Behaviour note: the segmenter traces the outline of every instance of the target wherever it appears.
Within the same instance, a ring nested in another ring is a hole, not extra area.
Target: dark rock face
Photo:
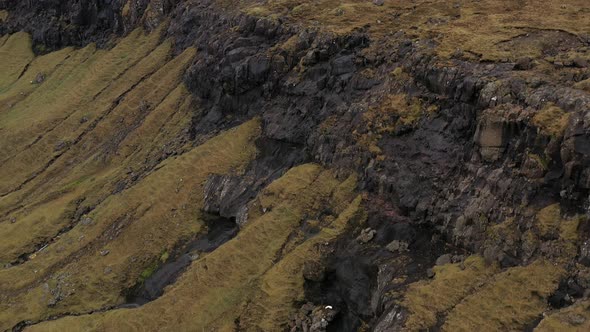
[[[2,27],[2,33],[9,33],[23,29],[31,33],[34,43],[38,46],[42,46],[41,51],[57,49],[65,45],[82,45],[91,41],[107,38],[110,33],[119,33],[123,31],[122,20],[119,13],[122,6],[121,1],[102,1],[98,0],[92,1],[53,1],[49,0],[41,1],[28,1],[7,0],[0,2],[0,8],[8,10],[11,14],[7,25]]]
[[[523,264],[539,252],[537,247],[524,240],[496,247],[485,242],[485,229],[512,217],[520,227],[526,227],[531,218],[527,207],[540,208],[550,202],[560,202],[579,214],[587,196],[586,151],[588,131],[584,119],[590,97],[561,86],[541,86],[516,78],[513,64],[479,64],[457,60],[451,66],[441,67],[428,49],[413,48],[401,39],[390,41],[388,52],[395,50],[388,61],[376,60],[385,58],[362,33],[336,37],[311,31],[294,31],[259,21],[250,23],[248,18],[241,18],[237,34],[225,35],[223,44],[217,38],[200,40],[199,45],[207,45],[186,76],[186,82],[208,107],[209,112],[194,120],[194,134],[197,138],[210,128],[228,125],[236,119],[260,116],[264,119],[263,135],[274,140],[290,142],[308,151],[313,161],[344,170],[352,169],[361,174],[361,187],[395,206],[414,223],[424,223],[441,234],[445,240],[473,252],[484,252],[505,267]],[[378,158],[359,142],[353,133],[366,131],[365,114],[389,92],[402,93],[438,107],[436,114],[423,117],[416,126],[400,127],[377,141],[384,157]],[[378,295],[372,274],[362,286],[354,285],[335,268],[332,272],[328,267],[324,274],[329,281],[318,281],[326,300],[339,302],[342,308],[352,306],[345,301],[362,302],[352,294],[340,294],[337,287],[359,289]],[[572,115],[571,125],[563,138],[543,134],[531,119],[532,115],[551,101]],[[393,312],[403,318],[403,312],[381,297],[382,306],[370,312],[351,311],[364,317],[374,317],[373,322],[386,331],[388,316]],[[341,330],[354,329],[356,316],[341,311],[331,325]],[[410,76],[404,81],[389,78],[386,74],[401,66]],[[289,39],[296,40],[295,47],[288,49],[280,47]],[[366,268],[384,268],[375,257]],[[367,79],[362,73],[368,67],[378,73]],[[356,270],[355,263],[342,269]],[[428,274],[425,268],[419,275],[426,278]],[[265,30],[255,28],[260,26],[271,27]]]
[[[149,29],[154,28],[160,21],[153,15],[145,15],[149,0],[68,0],[64,1],[56,0],[1,0],[0,5],[0,10],[8,10],[10,15],[5,24],[0,26],[0,34],[12,33],[21,30],[29,32],[32,36],[35,51],[43,53],[67,46],[80,46],[96,41],[100,47],[108,42],[111,36],[124,34],[141,25]],[[179,1],[175,0],[152,1],[154,5],[153,12],[158,12],[162,17],[168,14]]]
[[[483,117],[478,124],[474,139],[475,143],[480,146],[480,154],[485,161],[494,161],[498,160],[504,151],[506,140],[504,137],[504,122],[502,118]]]
[[[196,45],[199,51],[192,65],[185,74],[185,83],[201,103],[202,113],[194,113],[190,135],[197,143],[215,133],[257,116],[263,119],[263,138],[257,143],[261,154],[240,176],[211,176],[205,187],[205,210],[242,223],[247,219],[246,205],[263,187],[297,164],[312,161],[337,169],[340,174],[355,172],[360,175],[359,189],[369,192],[372,198],[367,204],[394,207],[371,212],[381,217],[368,244],[379,246],[377,252],[367,252],[351,233],[323,267],[306,271],[308,298],[313,302],[329,302],[347,309],[337,314],[330,328],[343,331],[357,328],[361,318],[382,331],[390,330],[404,313],[386,294],[395,271],[387,265],[392,255],[410,255],[414,263],[403,266],[414,279],[434,276],[427,268],[440,259],[440,265],[457,260],[429,242],[432,231],[445,241],[470,252],[478,252],[506,267],[523,264],[539,253],[539,244],[526,242],[520,229],[530,228],[532,216],[528,208],[536,209],[558,201],[570,213],[584,213],[590,187],[590,95],[556,79],[528,80],[519,75],[536,67],[533,59],[519,59],[517,63],[476,63],[453,58],[441,65],[428,40],[417,46],[403,32],[385,40],[373,40],[361,30],[341,37],[311,29],[293,27],[276,20],[219,12],[207,1],[197,1],[190,6],[176,6],[176,1],[159,1],[157,12],[173,17],[165,35],[175,37],[177,50]],[[122,16],[123,1],[2,1],[0,6],[16,13],[0,31],[31,30],[35,42],[51,48],[104,40],[112,33],[125,33],[139,25],[155,28],[159,15],[145,15],[148,1],[132,1],[128,15]],[[380,134],[375,144],[382,153],[378,155],[359,140],[359,134],[370,134],[366,116],[392,94],[403,94],[407,100],[419,100],[422,107],[418,121],[409,125],[396,125],[393,130]],[[562,137],[544,133],[531,118],[551,102],[571,116]],[[486,242],[485,229],[509,218],[515,220],[516,241]],[[583,231],[578,259],[581,264],[590,265],[589,231]],[[394,241],[404,244],[404,250],[385,248]],[[389,73],[398,68],[408,75],[394,78]],[[554,301],[562,306],[564,297],[557,294]],[[585,67],[585,61],[573,61],[572,66]],[[430,105],[438,110],[425,115]]]
[[[227,218],[233,218],[238,225],[244,225],[248,217],[247,205],[262,189],[285,173],[289,169],[302,163],[306,160],[304,149],[300,146],[290,143],[263,138],[256,142],[260,152],[258,157],[249,166],[245,174],[232,176],[212,175],[205,185],[205,199],[204,210],[209,213],[215,213]]]

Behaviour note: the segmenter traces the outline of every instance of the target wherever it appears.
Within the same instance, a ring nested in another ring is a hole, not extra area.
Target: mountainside
[[[185,0],[0,0],[0,331],[475,331],[586,331],[590,329],[590,19],[588,1],[490,0],[429,1],[293,0],[269,1]]]

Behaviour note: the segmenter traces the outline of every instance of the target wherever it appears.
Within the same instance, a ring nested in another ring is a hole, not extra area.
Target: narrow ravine
[[[590,331],[590,222],[587,199],[590,188],[590,33],[585,0],[567,0],[535,6],[534,2],[468,1],[328,1],[94,0],[32,1],[0,0],[0,68],[0,85],[12,88],[0,93],[0,166],[0,235],[3,255],[0,273],[0,331],[42,331],[119,330],[352,332],[500,330],[523,331]],[[84,211],[63,213],[70,198]],[[58,68],[64,53],[50,54],[69,46],[75,47]],[[36,74],[48,78],[35,86]]]
[[[156,299],[162,295],[166,287],[174,283],[177,279],[192,262],[200,257],[213,251],[228,241],[235,237],[238,233],[239,229],[234,219],[224,218],[217,215],[204,213],[203,218],[207,227],[206,233],[198,236],[194,239],[182,245],[160,266],[148,277],[141,281],[126,294],[126,303],[118,307],[121,308],[131,308],[143,305]]]
[[[35,322],[29,321],[21,321],[10,330],[13,332],[19,332],[24,330],[28,326],[38,324],[42,322],[55,320],[63,317],[74,316],[104,312],[115,309],[132,308],[136,308],[155,300],[163,295],[165,288],[175,282],[192,262],[202,256],[212,252],[219,247],[236,236],[239,232],[239,228],[233,218],[224,218],[214,214],[207,213],[203,213],[202,217],[206,225],[206,232],[187,242],[179,246],[166,261],[162,264],[148,277],[141,281],[134,287],[128,290],[125,303],[120,305],[103,308],[84,313],[68,313],[50,317],[42,321]]]

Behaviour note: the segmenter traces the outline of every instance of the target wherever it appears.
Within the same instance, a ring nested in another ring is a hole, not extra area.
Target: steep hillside
[[[549,1],[525,0],[435,1],[288,0],[274,1],[176,0],[0,1],[0,331],[419,331],[587,330],[590,319],[590,224],[588,218],[590,179],[590,10],[585,0]]]

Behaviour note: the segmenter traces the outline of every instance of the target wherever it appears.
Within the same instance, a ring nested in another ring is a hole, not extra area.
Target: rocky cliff
[[[535,1],[280,1],[5,1],[1,1],[0,76],[0,227],[1,245],[0,328],[4,330],[256,330],[271,331],[534,330],[586,330],[590,323],[587,311],[590,281],[590,225],[587,220],[590,183],[590,15],[584,0],[569,0],[558,4]]]

